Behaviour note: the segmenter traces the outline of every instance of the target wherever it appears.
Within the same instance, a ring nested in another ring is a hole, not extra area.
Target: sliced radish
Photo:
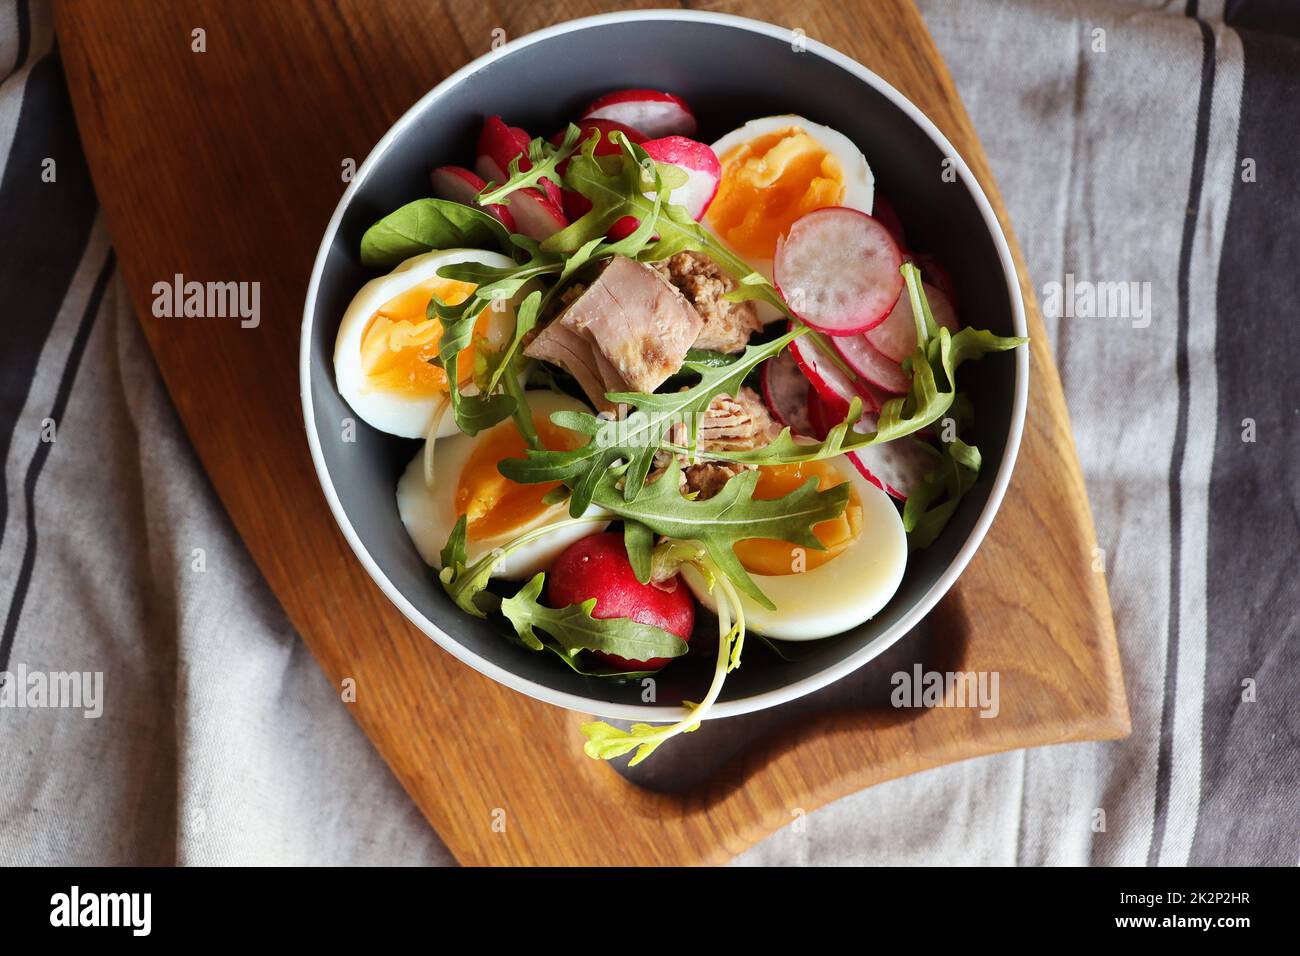
[[[860,377],[883,391],[894,394],[903,394],[909,390],[911,383],[910,377],[902,370],[901,366],[872,347],[866,335],[838,336],[831,338],[831,342],[844,360]]]
[[[795,434],[809,436],[814,433],[809,414],[809,393],[813,391],[808,378],[804,375],[788,352],[783,352],[764,363],[761,375],[762,389],[766,403],[773,416],[780,424],[790,427]]]
[[[672,203],[684,207],[697,222],[702,219],[717,192],[721,177],[720,161],[710,146],[685,137],[675,135],[646,141],[642,144],[648,155],[657,162],[674,165],[685,171],[688,178],[687,182],[672,191],[669,198]]]
[[[609,93],[592,102],[582,114],[582,119],[607,119],[628,125],[650,138],[673,135],[693,136],[697,128],[696,119],[686,103],[672,94],[646,89],[633,89]]]
[[[883,224],[865,213],[843,207],[828,207],[805,214],[778,241],[773,264],[774,281],[790,308],[809,326],[831,335],[852,335],[866,331],[885,320],[901,293],[904,284],[900,269],[903,260],[898,245]]]
[[[477,146],[476,168],[483,177],[498,183],[503,183],[509,178],[509,168],[512,160],[519,156],[519,170],[524,171],[531,169],[532,165],[528,157],[529,134],[521,128],[507,126],[500,116],[489,116],[485,122]],[[543,178],[540,185],[547,198],[559,209],[561,203],[560,187],[549,179]],[[490,159],[490,164],[483,162]],[[494,171],[490,176],[488,170]]]
[[[938,455],[930,446],[913,438],[906,437],[878,445],[872,445],[846,454],[863,476],[895,498],[905,500],[939,461]],[[868,434],[876,429],[875,416],[865,415],[853,427],[855,431]]]
[[[866,333],[867,340],[880,354],[896,363],[900,363],[915,351],[917,344],[916,326],[909,295],[900,295],[899,301],[884,322]],[[937,287],[923,283],[923,289],[937,325],[948,329],[954,334],[960,327],[956,314],[948,297]]]
[[[842,404],[845,414],[852,398],[860,395],[855,382],[826,355],[819,350],[806,335],[792,341],[788,347],[791,356],[815,389],[833,409]],[[841,421],[845,415],[840,414]]]
[[[516,231],[516,225],[513,217],[507,206],[500,204],[480,205],[475,198],[487,185],[486,181],[472,171],[459,166],[443,166],[433,170],[430,177],[434,194],[440,198],[483,209],[496,218],[512,233]]]
[[[831,428],[843,421],[847,415],[849,408],[848,403],[842,403],[838,398],[829,402],[816,388],[809,388],[807,400],[807,412],[813,437],[820,440],[825,438]]]
[[[505,199],[505,203],[514,219],[519,232],[538,241],[543,241],[569,224],[560,204],[532,187],[515,191]],[[507,177],[491,157],[480,155],[475,164],[480,175],[492,182],[504,182]]]
[[[716,194],[721,178],[721,167],[717,156],[709,146],[681,136],[672,136],[646,141],[641,144],[649,156],[657,162],[675,165],[687,174],[687,182],[671,191],[666,200],[672,204],[682,206],[697,221],[701,220]],[[616,241],[633,232],[639,221],[634,217],[625,217],[614,224],[607,234]]]

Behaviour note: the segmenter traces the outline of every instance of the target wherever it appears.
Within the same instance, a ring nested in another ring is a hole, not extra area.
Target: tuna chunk
[[[686,353],[698,336],[704,321],[681,293],[653,268],[624,257],[614,257],[597,278],[525,347],[525,355],[555,364],[571,373],[599,410],[611,410],[613,406],[605,398],[605,392],[624,391],[651,392],[680,369]]]
[[[697,449],[701,451],[748,450],[764,446],[779,434],[781,428],[774,422],[758,394],[747,386],[734,397],[722,393],[712,400],[701,421],[697,438]],[[713,497],[731,478],[753,466],[732,462],[704,460],[691,464],[685,454],[677,456],[682,466],[681,481],[684,492],[694,492],[700,500]],[[656,455],[651,478],[657,477],[669,465],[669,452],[659,451]],[[689,437],[684,425],[677,425],[672,435],[673,444],[685,445]]]
[[[693,251],[686,251],[654,264],[655,269],[684,294],[702,318],[703,325],[693,347],[727,353],[737,353],[743,351],[752,333],[762,328],[754,302],[730,302],[723,297],[735,288],[735,281],[706,255]]]

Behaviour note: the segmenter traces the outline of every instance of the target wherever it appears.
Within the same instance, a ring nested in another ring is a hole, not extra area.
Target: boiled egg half
[[[762,467],[753,497],[764,499],[783,497],[817,475],[821,490],[846,482],[852,483],[848,504],[839,517],[817,524],[812,531],[825,548],[822,552],[771,539],[746,539],[734,545],[734,552],[760,589],[777,608],[767,609],[740,591],[748,628],[769,637],[794,641],[819,639],[842,633],[873,617],[887,604],[900,585],[906,565],[907,543],[900,515],[889,497],[841,459]],[[682,568],[683,577],[700,603],[716,612],[716,591],[710,592],[700,571],[689,565]]]
[[[436,415],[439,419],[438,436],[449,436],[457,431],[452,415],[442,413],[447,403],[448,387],[446,371],[430,362],[437,357],[442,328],[438,320],[425,317],[432,296],[451,306],[462,303],[475,291],[475,284],[442,278],[437,273],[442,267],[471,261],[501,268],[513,264],[504,255],[476,249],[455,249],[429,252],[408,259],[390,273],[365,284],[354,297],[341,322],[334,355],[336,382],[341,395],[361,419],[379,430],[402,437],[423,438],[430,434]],[[514,331],[514,309],[525,293],[521,292],[508,302],[494,303],[479,318],[471,344],[459,354],[458,375],[462,391],[470,391],[475,351],[482,347],[500,349]]]
[[[496,468],[501,459],[525,456],[525,441],[512,417],[473,436],[458,434],[435,441],[431,469],[423,448],[411,462],[397,484],[398,512],[421,557],[433,567],[441,567],[440,553],[461,515],[467,515],[466,538],[467,559],[472,562],[529,532],[567,518],[568,502],[549,504],[543,499],[559,486],[559,482],[522,484],[509,480]],[[521,580],[547,568],[568,545],[607,526],[607,518],[543,533],[535,540],[502,557],[491,576]],[[539,437],[546,449],[561,450],[582,446],[588,437],[552,424],[550,415],[559,410],[591,411],[578,400],[543,389],[524,393]],[[586,516],[605,517],[601,510],[592,506]]]
[[[795,114],[757,118],[730,132],[711,144],[721,164],[721,181],[703,223],[732,251],[770,281],[777,240],[805,213],[828,206],[843,206],[871,214],[874,200],[874,176],[862,152],[843,134]],[[760,302],[760,316],[769,322],[781,315],[775,307]]]

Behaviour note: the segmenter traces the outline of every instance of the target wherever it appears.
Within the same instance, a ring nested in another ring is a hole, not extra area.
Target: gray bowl
[[[699,699],[710,679],[713,662],[682,659],[658,676],[657,704],[643,704],[640,684],[580,677],[550,655],[533,653],[505,640],[492,624],[470,618],[453,607],[409,540],[396,509],[395,482],[418,446],[358,424],[355,444],[341,441],[341,422],[353,415],[334,385],[332,354],[340,319],[357,289],[374,275],[359,264],[358,243],[368,225],[402,204],[428,194],[428,170],[443,163],[467,165],[484,115],[498,114],[540,136],[561,128],[587,103],[609,89],[647,87],[676,92],[690,103],[701,123],[698,138],[707,142],[755,117],[793,112],[841,131],[860,147],[874,170],[878,188],[900,212],[913,247],[933,253],[952,275],[963,319],[1006,335],[1026,335],[1023,305],[1008,247],[986,198],[955,149],[917,108],[875,74],[829,47],[769,24],[725,15],[681,11],[639,11],[571,21],[515,40],[456,71],[412,107],[378,143],[347,188],[322,239],[305,304],[301,346],[301,389],[307,437],[325,496],[341,529],[367,571],[403,614],[447,651],[477,670],[527,695],[575,710],[628,720],[676,720],[682,699]],[[745,666],[730,675],[712,717],[732,716],[776,705],[819,689],[858,668],[908,633],[951,587],[987,531],[1008,483],[1022,430],[1028,387],[1028,350],[1021,348],[962,367],[962,383],[979,412],[973,435],[985,458],[982,476],[936,544],[913,557],[898,593],[876,618],[837,638],[801,645],[797,661],[782,660],[755,640],[747,643]],[[948,158],[957,180],[946,183],[940,174]]]

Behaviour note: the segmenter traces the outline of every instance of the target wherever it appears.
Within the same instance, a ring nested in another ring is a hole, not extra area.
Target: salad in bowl
[[[332,357],[336,388],[356,416],[378,431],[418,442],[392,489],[403,526],[429,570],[428,587],[441,588],[462,615],[490,623],[500,638],[593,680],[650,681],[685,657],[709,656],[711,680],[675,723],[584,724],[588,756],[639,760],[708,717],[751,636],[776,646],[832,640],[879,614],[895,596],[912,555],[936,542],[980,472],[982,455],[968,433],[977,409],[959,381],[963,364],[1025,343],[969,324],[943,265],[909,244],[904,222],[876,189],[871,164],[849,137],[800,115],[759,116],[707,144],[689,104],[671,92],[633,88],[603,94],[552,135],[533,136],[501,116],[486,116],[476,139],[462,144],[466,164],[430,169],[427,195],[394,209],[365,230],[358,250],[361,263],[379,275],[357,290],[340,323]]]

